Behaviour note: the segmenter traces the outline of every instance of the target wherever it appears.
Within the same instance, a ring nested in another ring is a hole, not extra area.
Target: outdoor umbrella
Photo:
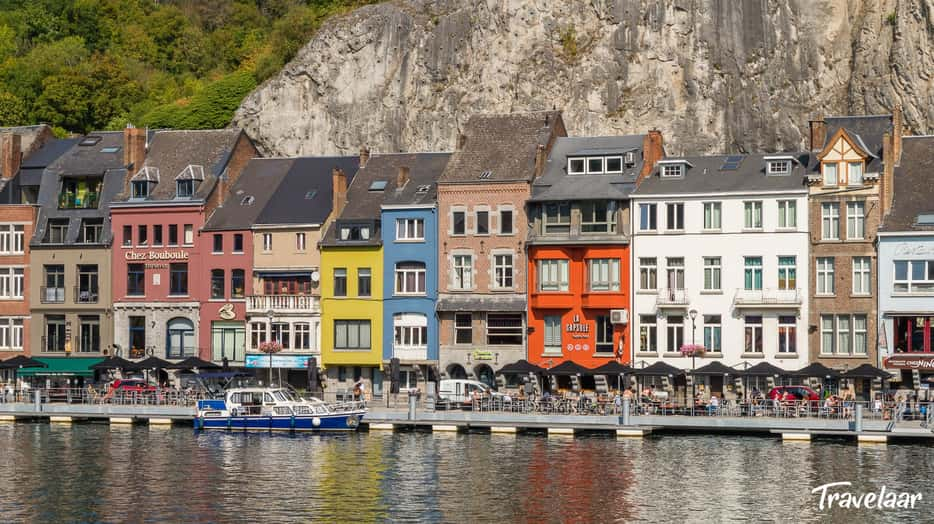
[[[710,363],[690,372],[689,374],[706,376],[723,375],[740,376],[742,372],[733,368],[728,367],[718,361],[714,361]]]
[[[633,372],[633,368],[629,366],[621,364],[614,360],[600,366],[592,370],[593,375],[603,375],[610,376],[615,375],[617,378],[617,389],[622,389],[621,376]]]
[[[136,363],[139,369],[174,369],[169,367],[171,363],[154,356],[151,356],[141,361]]]
[[[138,370],[139,368],[137,364],[128,360],[122,358],[118,356],[112,356],[90,367],[90,369],[97,370],[111,370],[115,369],[130,370]]]
[[[570,361],[565,361],[551,369],[544,370],[546,375],[564,376],[579,375],[591,375],[593,371],[574,362]]]
[[[887,372],[875,367],[870,364],[863,364],[853,369],[845,372],[841,376],[845,378],[862,378],[873,379],[877,378],[884,379],[889,379],[893,376]]]
[[[46,363],[20,355],[10,359],[0,362],[0,368],[13,369],[24,368],[47,367]]]
[[[644,368],[635,368],[632,372],[632,374],[642,377],[647,376],[671,376],[682,375],[683,371],[664,362],[658,361]]]
[[[791,373],[775,366],[767,362],[762,362],[740,372],[740,373],[747,376],[781,376],[790,375]]]
[[[530,363],[526,360],[523,359],[511,364],[506,365],[496,372],[497,374],[514,375],[526,375],[530,373],[541,373],[545,371],[543,368]]]
[[[203,360],[197,357],[191,356],[177,363],[165,365],[165,369],[182,370],[192,369],[207,370],[217,370],[221,369],[221,366],[208,361]]]
[[[813,363],[791,374],[794,376],[799,377],[817,377],[822,379],[826,377],[833,378],[839,378],[841,375],[839,371],[829,368],[822,364],[818,363]]]

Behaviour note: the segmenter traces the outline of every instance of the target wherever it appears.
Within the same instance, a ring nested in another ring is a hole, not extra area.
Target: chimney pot
[[[665,156],[663,135],[659,129],[651,129],[645,136],[643,143],[643,149],[642,153],[643,159],[643,166],[638,178],[638,182],[646,178],[653,170],[657,162]]]
[[[336,167],[332,169],[332,207],[331,216],[334,217],[338,216],[342,211],[346,204],[347,182],[344,172],[339,168]]]
[[[823,147],[826,140],[826,124],[824,121],[822,116],[818,115],[814,119],[809,121],[809,151],[820,151]]]
[[[19,171],[22,159],[21,141],[22,139],[21,135],[12,133],[4,133],[0,138],[0,171],[2,171],[2,178],[6,180],[13,178]]]

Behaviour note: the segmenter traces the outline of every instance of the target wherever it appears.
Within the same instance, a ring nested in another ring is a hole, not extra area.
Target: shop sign
[[[590,324],[580,322],[580,315],[574,315],[573,322],[566,324],[565,328],[567,333],[574,339],[586,339],[590,337]]]
[[[930,255],[934,254],[934,244],[924,243],[906,243],[902,244],[895,245],[894,253],[896,256],[915,255],[921,256],[922,255]]]
[[[236,315],[233,304],[227,303],[220,307],[218,311],[218,315],[220,319],[227,320],[231,320],[235,319]]]
[[[906,369],[929,370],[934,371],[934,356],[895,355],[884,359],[883,363],[886,368],[895,369]]]
[[[473,360],[486,361],[493,360],[494,356],[492,351],[484,350],[474,350],[472,356]]]
[[[129,261],[162,260],[189,260],[189,252],[181,250],[175,251],[165,251],[157,251],[139,252],[127,251],[125,254],[125,259]]]
[[[308,361],[312,355],[285,355],[279,354],[270,356],[266,354],[247,354],[245,357],[245,367],[250,368],[270,368],[268,367],[278,368],[299,369],[308,367]]]

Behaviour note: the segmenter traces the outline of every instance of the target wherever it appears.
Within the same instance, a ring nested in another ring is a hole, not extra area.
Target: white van
[[[491,388],[486,384],[476,380],[458,379],[445,379],[440,381],[439,386],[439,399],[455,403],[470,403],[473,399],[473,392],[479,390],[480,396],[486,396],[492,393]]]

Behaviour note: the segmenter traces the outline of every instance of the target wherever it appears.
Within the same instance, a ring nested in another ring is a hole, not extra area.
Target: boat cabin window
[[[274,392],[277,401],[289,401],[288,395],[282,390],[278,390]]]
[[[264,402],[269,403],[274,403],[275,401],[273,397],[270,393],[265,393],[263,394]]]
[[[292,412],[290,408],[285,406],[276,406],[274,409],[275,414],[278,415],[292,415]]]

